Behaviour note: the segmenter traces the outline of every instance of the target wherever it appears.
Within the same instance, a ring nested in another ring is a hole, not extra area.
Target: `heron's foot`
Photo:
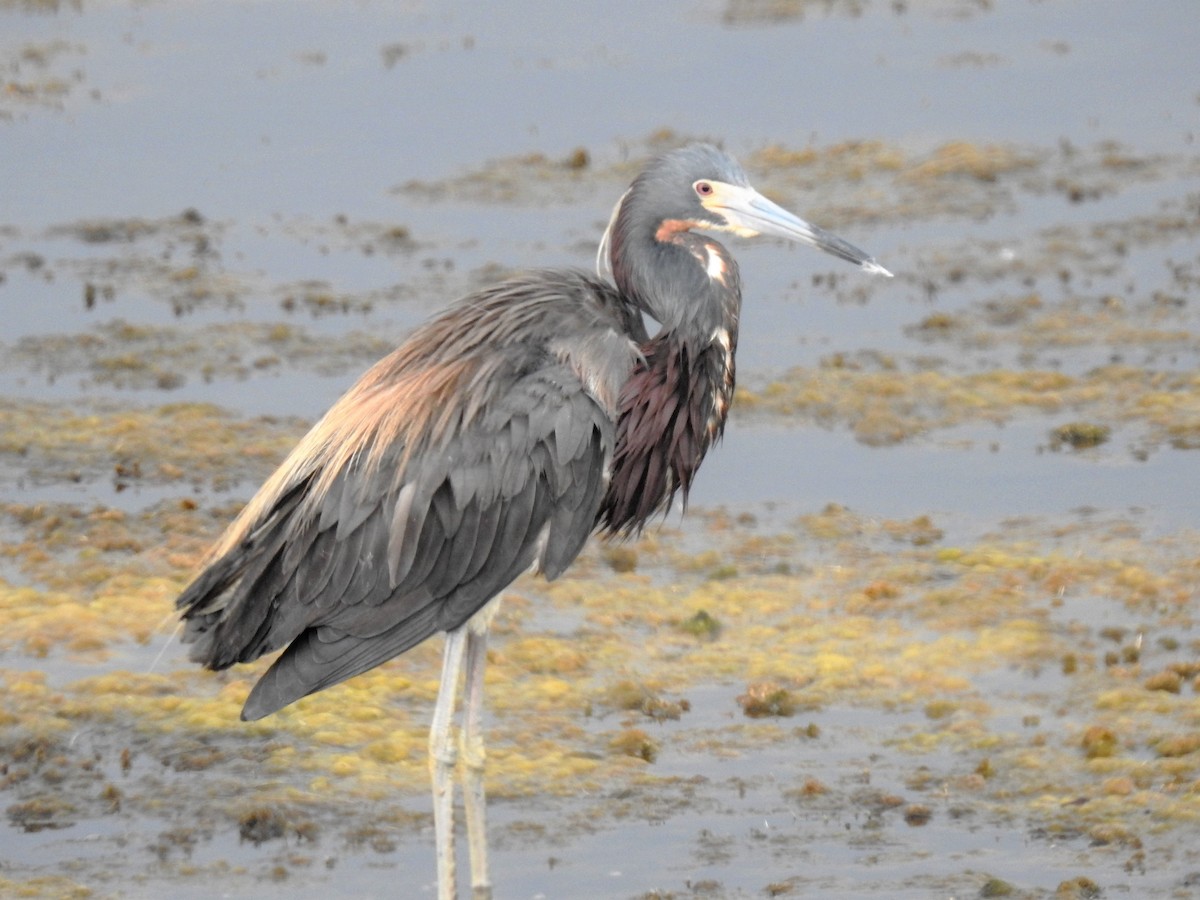
[[[492,887],[490,883],[485,885],[473,885],[472,890],[472,900],[492,900],[493,896]]]

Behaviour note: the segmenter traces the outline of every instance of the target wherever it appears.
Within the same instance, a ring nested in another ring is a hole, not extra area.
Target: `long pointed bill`
[[[846,241],[807,222],[771,201],[751,188],[721,184],[715,196],[704,205],[724,216],[732,230],[745,236],[756,234],[772,235],[807,244],[862,267],[864,271],[889,277],[894,275],[876,262],[874,258]]]

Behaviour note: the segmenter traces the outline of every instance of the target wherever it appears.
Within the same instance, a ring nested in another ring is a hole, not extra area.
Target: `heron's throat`
[[[654,265],[635,274],[643,276],[630,286],[638,293],[651,313],[665,325],[698,342],[713,341],[716,330],[735,331],[740,310],[740,276],[737,264],[724,246],[709,236],[691,231],[703,223],[689,221],[664,220],[654,235]]]

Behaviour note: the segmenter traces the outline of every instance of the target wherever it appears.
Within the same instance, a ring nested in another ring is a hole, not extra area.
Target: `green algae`
[[[760,682],[749,685],[745,693],[737,697],[737,701],[745,716],[752,718],[777,717],[791,717],[797,712],[798,704],[795,696],[791,690],[771,682]]]
[[[1072,422],[1057,427],[1051,431],[1051,447],[1055,449],[1065,445],[1077,450],[1096,447],[1108,441],[1111,435],[1111,428],[1106,425],[1084,422]]]
[[[300,420],[265,417],[249,420],[238,418],[210,404],[178,403],[139,408],[106,403],[67,405],[0,398],[0,464],[22,471],[34,482],[73,481],[110,478],[118,488],[132,481],[151,484],[176,483],[224,490],[246,478],[257,480],[264,478],[306,430]]]
[[[2,363],[6,368],[34,373],[52,383],[75,375],[91,384],[113,388],[174,390],[184,386],[198,374],[203,381],[244,381],[265,371],[277,371],[289,366],[326,376],[364,369],[394,348],[394,342],[381,335],[357,331],[334,337],[315,334],[301,326],[284,323],[221,323],[198,328],[136,326],[116,318],[84,333],[26,336],[14,343]],[[307,303],[312,295],[306,294],[284,302]]]
[[[1112,364],[1075,376],[1056,371],[998,369],[975,373],[924,371],[867,371],[833,367],[793,369],[764,385],[738,388],[738,410],[751,415],[767,414],[826,427],[848,427],[860,442],[874,446],[894,445],[937,430],[978,423],[1004,424],[1037,414],[1054,414],[1069,410],[1139,427],[1142,447],[1168,443],[1182,449],[1191,445],[1191,435],[1200,425],[1200,376],[1192,372],[1170,372]],[[1059,441],[1075,444],[1068,435]]]
[[[6,896],[17,898],[39,898],[54,897],[63,900],[86,900],[96,895],[93,889],[71,878],[64,876],[42,876],[25,879],[12,879],[0,876],[0,888]]]
[[[856,140],[825,145],[798,147],[774,144],[741,155],[761,190],[794,207],[797,196],[805,197],[804,207],[816,220],[835,224],[900,222],[944,216],[980,218],[1015,209],[1022,197],[1062,194],[1073,202],[1122,190],[1135,183],[1152,182],[1197,174],[1197,161],[1191,156],[1144,155],[1108,141],[1089,147],[1064,146],[1053,149],[955,140],[916,149],[876,140]],[[637,173],[640,159],[703,137],[663,129],[643,136],[615,153],[577,148],[565,157],[538,152],[494,159],[475,169],[437,181],[412,180],[397,186],[393,192],[429,202],[466,202],[491,205],[543,205],[590,202],[605,192],[621,191]],[[577,165],[581,153],[588,155],[588,166]]]
[[[678,624],[678,628],[700,639],[713,640],[719,636],[721,628],[719,621],[705,610],[701,609]]]
[[[0,48],[0,121],[11,121],[41,110],[63,111],[80,89],[84,78],[78,69],[64,72],[65,67],[76,64],[86,53],[85,45],[57,38],[56,40],[10,44]],[[57,9],[60,4],[56,2],[39,2],[30,0],[21,4],[30,8]],[[0,9],[13,4],[0,4]]]
[[[850,704],[923,714],[894,739],[893,749],[917,760],[937,750],[988,756],[974,802],[1010,811],[1020,802],[1032,820],[1061,821],[1063,797],[1083,791],[1104,799],[1072,810],[1072,819],[1099,827],[1119,816],[1122,803],[1152,805],[1161,823],[1191,821],[1186,799],[1200,783],[1199,707],[1182,679],[1195,668],[1185,641],[1159,643],[1153,657],[1111,667],[1099,663],[1102,634],[1077,624],[1063,631],[1054,602],[1065,594],[1131,610],[1147,634],[1179,634],[1190,625],[1196,559],[1185,554],[1186,541],[1168,541],[1155,549],[1153,591],[1143,541],[1083,524],[1055,528],[1063,549],[1028,553],[1025,537],[951,546],[896,539],[896,523],[871,521],[840,508],[824,511],[837,528],[814,527],[812,541],[840,542],[827,564],[788,575],[760,573],[714,584],[695,571],[688,556],[666,542],[646,540],[637,550],[649,573],[605,574],[601,549],[589,549],[580,571],[550,585],[524,580],[509,606],[523,627],[519,635],[500,618],[486,680],[498,726],[489,731],[489,789],[498,796],[556,793],[573,796],[609,780],[629,777],[629,759],[653,766],[663,742],[636,725],[595,729],[590,710],[614,708],[660,721],[692,708],[666,698],[711,681],[729,681],[747,715],[778,717]],[[436,694],[437,647],[421,646],[407,656],[256,723],[239,723],[235,716],[262,663],[214,676],[191,670],[158,674],[113,670],[53,687],[38,672],[3,672],[7,720],[43,748],[27,758],[63,755],[62,738],[79,727],[127,733],[126,749],[161,754],[179,769],[222,780],[247,759],[306,795],[317,810],[343,796],[377,801],[395,790],[420,792],[426,780],[427,710]],[[109,534],[98,556],[123,559],[122,581],[100,580],[86,596],[72,597],[37,580],[86,583],[95,558],[28,566],[31,584],[6,591],[7,644],[29,654],[120,654],[128,641],[166,640],[144,623],[156,621],[182,582],[177,565],[196,556],[218,527],[217,516],[168,506],[140,517],[96,514],[63,519],[82,534]],[[1080,662],[1064,689],[1091,723],[1057,732],[1061,711],[1040,718],[1020,733],[990,726],[1009,700],[988,696],[976,681],[998,670],[1041,671],[1071,652]],[[578,613],[585,627],[562,634],[538,632],[525,598]],[[686,729],[670,739],[688,747],[751,750],[770,733],[720,731],[715,743]],[[738,531],[717,531],[723,552],[735,557],[772,545],[779,556],[796,552],[795,537],[774,542]],[[669,625],[689,610],[721,609],[722,630],[703,643]],[[161,527],[164,516],[193,521],[168,550],[139,544],[138,534]],[[44,513],[8,510],[32,532],[45,527]],[[122,807],[145,805],[134,784],[121,789]],[[1164,690],[1154,679],[1164,671],[1176,676],[1178,691]],[[637,679],[612,680],[611,672],[637,672]],[[843,552],[856,561],[851,569],[838,563]],[[1057,773],[1053,791],[1044,776],[1051,768]]]

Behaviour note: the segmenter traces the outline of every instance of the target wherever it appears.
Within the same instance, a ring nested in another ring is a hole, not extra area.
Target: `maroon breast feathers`
[[[677,340],[672,334],[661,335],[647,346],[645,363],[639,366],[624,386],[621,395],[616,442],[608,490],[598,516],[597,526],[609,534],[630,534],[640,529],[652,515],[668,507],[676,492],[682,490],[685,500],[694,476],[710,446],[722,435],[734,388],[733,337],[726,329],[717,329],[710,342],[699,346]]]

